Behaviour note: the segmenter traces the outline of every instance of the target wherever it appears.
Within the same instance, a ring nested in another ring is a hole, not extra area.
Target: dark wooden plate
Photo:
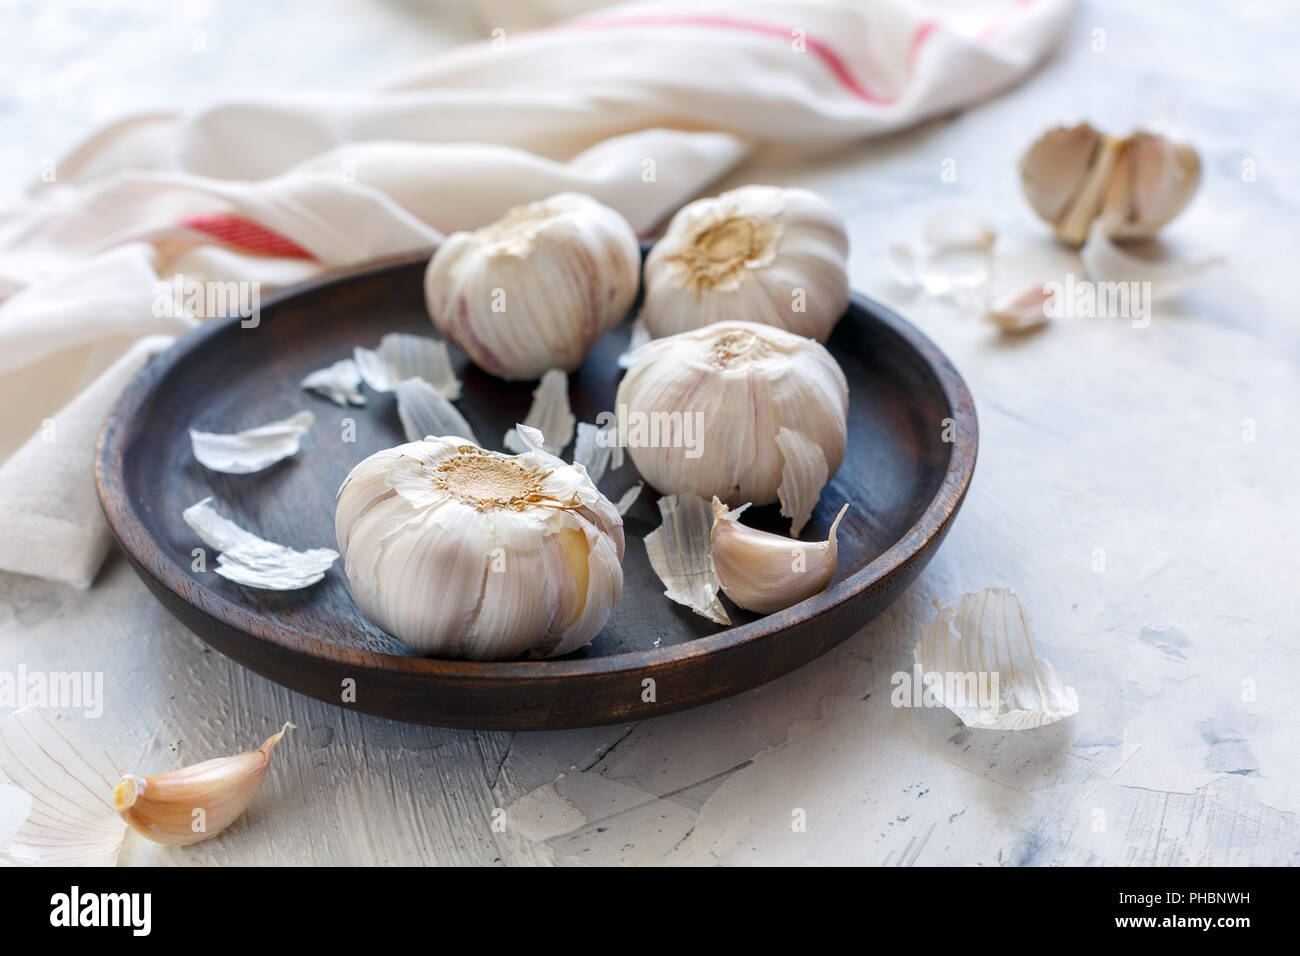
[[[735,626],[718,627],[665,598],[640,539],[659,524],[657,496],[648,489],[626,517],[625,593],[614,616],[592,645],[562,660],[485,663],[424,659],[365,619],[352,597],[340,560],[318,585],[296,592],[259,592],[191,567],[191,553],[200,543],[181,518],[183,508],[213,494],[222,513],[268,539],[299,548],[333,546],[334,495],[346,474],[362,457],[403,441],[392,397],[367,391],[368,405],[345,409],[299,387],[300,378],[395,330],[432,334],[422,298],[423,255],[332,274],[266,298],[257,328],[242,328],[237,318],[212,320],[154,359],[133,382],[106,420],[97,455],[95,480],[112,530],[145,584],[176,617],[215,649],[284,686],[325,701],[404,721],[480,729],[546,729],[617,722],[668,713],[740,692],[796,669],[854,633],[904,591],[939,546],[967,491],[976,458],[977,424],[972,400],[958,373],[936,347],[901,317],[858,295],[828,344],[849,378],[850,410],[848,453],[803,538],[823,537],[842,502],[853,503],[839,532],[839,568],[830,589],[780,613],[757,618],[726,603]],[[279,419],[306,407],[317,417],[298,454],[259,474],[239,476],[210,472],[193,459],[187,428],[229,432]],[[452,349],[466,391],[458,406],[482,441],[493,447],[529,406],[532,384],[505,383],[480,371]],[[612,407],[629,324],[606,335],[571,380],[571,402],[580,421]],[[601,482],[611,499],[638,480],[630,462]],[[773,530],[788,529],[773,507],[751,510],[749,522]],[[355,680],[355,703],[342,700],[345,680]],[[355,422],[355,442],[342,440],[349,419]]]

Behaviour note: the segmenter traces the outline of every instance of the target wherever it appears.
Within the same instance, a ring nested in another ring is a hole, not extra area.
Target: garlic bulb
[[[662,493],[692,493],[707,500],[715,496],[730,504],[776,502],[784,483],[787,499],[818,493],[840,465],[845,452],[848,394],[845,376],[828,351],[815,341],[773,327],[745,322],[725,322],[651,341],[633,353],[634,362],[620,384],[616,397],[618,437],[643,477]],[[802,509],[804,502],[790,501],[791,509]],[[802,450],[787,457],[782,447]]]
[[[1187,205],[1199,184],[1200,164],[1195,150],[1153,133],[1137,132],[1121,140],[1101,133],[1085,122],[1069,128],[1060,127],[1047,131],[1030,146],[1020,161],[1022,185],[1032,209],[1049,224],[1063,241],[1076,246],[1084,243],[1094,219],[1100,218],[1108,236],[1117,239],[1152,236]]]
[[[722,321],[750,321],[764,323],[824,342],[846,310],[850,298],[847,271],[848,240],[842,218],[828,202],[808,190],[752,185],[688,204],[673,217],[663,238],[654,246],[644,266],[645,297],[640,314],[653,337],[670,335]]]
[[[266,776],[272,751],[292,723],[287,723],[257,749],[229,757],[213,759],[176,770],[145,777],[126,775],[113,791],[114,808],[122,819],[136,831],[153,842],[170,845],[189,845],[215,836],[227,828],[242,814],[259,790]]]
[[[619,213],[582,194],[566,193],[510,209],[499,221],[473,232],[460,232],[449,236],[432,257],[425,275],[426,304],[434,325],[485,370],[505,379],[532,380],[553,367],[571,372],[579,366],[595,341],[624,317],[637,294],[641,252],[633,229]]]
[[[336,534],[357,603],[372,621],[425,655],[478,660],[504,660],[530,650],[534,656],[563,655],[590,643],[608,620],[621,596],[624,541],[621,516],[582,471],[543,451],[541,433],[521,424],[516,428],[530,450],[516,457],[488,451],[457,437],[432,437],[375,453],[355,467],[344,482],[336,507]]]
[[[839,524],[848,508],[847,502],[840,510],[824,542],[805,542],[741,525],[738,519],[748,504],[731,512],[715,497],[713,503],[714,518],[711,535],[711,555],[713,566],[724,593],[738,606],[757,613],[766,614],[785,609],[825,589],[836,571],[838,558],[836,534]]]

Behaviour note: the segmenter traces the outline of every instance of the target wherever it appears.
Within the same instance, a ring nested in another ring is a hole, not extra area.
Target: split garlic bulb
[[[535,656],[560,656],[590,643],[608,621],[621,595],[624,540],[621,516],[582,471],[545,452],[538,431],[522,424],[516,428],[530,450],[515,457],[485,450],[460,437],[432,437],[378,452],[355,466],[341,489],[336,512],[336,532],[347,575],[359,606],[373,622],[424,655],[477,660],[505,660],[529,651]]]
[[[1028,148],[1020,163],[1022,185],[1031,207],[1067,243],[1080,246],[1085,240],[1092,224],[1098,217],[1106,234],[1115,239],[1150,237],[1182,211],[1194,195],[1200,179],[1200,162],[1194,148],[1142,130],[1122,139],[1103,134],[1084,122],[1073,127],[1058,127],[1044,133]]]
[[[473,232],[459,232],[449,236],[432,257],[425,275],[426,304],[434,325],[489,373],[511,380],[532,380],[553,367],[573,372],[581,363],[596,340],[625,316],[637,293],[641,252],[633,229],[619,213],[589,197],[574,193],[562,193],[541,201],[511,208],[499,221]]]
[[[723,322],[649,342],[631,354],[632,364],[616,393],[618,437],[643,477],[663,494],[691,493],[707,500],[715,496],[730,505],[775,503],[780,496],[786,515],[810,512],[821,489],[840,466],[845,452],[848,393],[845,376],[830,353],[818,342],[773,327],[749,322]]]
[[[842,218],[828,202],[808,190],[751,185],[688,204],[673,217],[663,238],[654,246],[644,266],[645,297],[640,314],[652,336],[662,337],[722,321],[752,321],[767,324],[824,342],[847,308],[850,293],[847,275],[848,240]]]

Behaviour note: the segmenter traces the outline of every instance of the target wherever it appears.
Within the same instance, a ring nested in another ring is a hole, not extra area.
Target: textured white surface
[[[89,593],[14,576],[0,576],[0,667],[104,672],[107,707],[98,721],[67,714],[60,727],[122,751],[132,770],[148,772],[256,746],[286,718],[299,724],[278,749],[267,784],[245,819],[215,841],[179,850],[132,843],[131,862],[195,863],[718,862],[1281,864],[1300,862],[1300,781],[1295,758],[1300,502],[1294,411],[1300,404],[1300,337],[1294,289],[1300,181],[1294,155],[1300,22],[1265,5],[1223,3],[1190,17],[1176,5],[1099,3],[1083,7],[1058,59],[1016,92],[961,115],[815,163],[752,165],[726,182],[796,182],[831,196],[849,217],[854,285],[900,308],[949,354],[972,387],[981,421],[981,454],[971,492],[948,541],[917,582],[891,609],[834,652],[767,687],[694,711],[626,726],[553,733],[474,733],[405,726],[294,696],[211,652],[154,603],[120,556],[113,558]],[[960,310],[911,298],[890,281],[882,252],[944,206],[978,212],[1000,230],[995,291],[1079,271],[1076,258],[1052,245],[1019,198],[1013,160],[1038,129],[1076,115],[1117,132],[1136,125],[1171,125],[1201,149],[1206,178],[1197,201],[1167,232],[1174,248],[1229,254],[1230,264],[1140,330],[1123,320],[1066,320],[1027,340],[1007,341]],[[88,126],[127,109],[294,88],[341,90],[365,83],[444,42],[399,8],[349,4],[280,6],[254,31],[239,4],[178,5],[165,16],[102,15],[79,3],[58,14],[34,3],[8,8],[0,55],[0,78],[18,95],[0,108],[0,172],[7,190],[33,176]],[[1016,588],[1048,656],[1082,701],[1077,717],[1020,735],[964,730],[947,711],[892,708],[890,675],[905,670],[932,600],[998,583]],[[185,53],[193,29],[204,29],[209,51],[198,70]],[[493,809],[505,809],[505,833],[492,831]],[[13,813],[0,796],[0,839]],[[791,829],[798,809],[806,813],[806,833]],[[473,27],[460,12],[449,36]]]

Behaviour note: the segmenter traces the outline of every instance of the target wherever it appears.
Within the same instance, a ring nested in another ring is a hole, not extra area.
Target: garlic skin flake
[[[533,401],[523,420],[524,424],[536,429],[545,436],[546,449],[549,453],[559,456],[573,439],[576,422],[569,401],[567,374],[559,369],[550,369],[542,376],[537,389],[533,393]],[[507,450],[519,454],[526,452],[528,447],[516,429],[508,429],[503,438],[503,445]]]
[[[1084,122],[1072,127],[1057,127],[1042,134],[1028,149],[1020,161],[1021,183],[1030,206],[1067,243],[1077,247],[1085,241],[1094,221],[1099,219],[1108,236],[1115,239],[1151,237],[1188,205],[1200,181],[1200,161],[1194,149],[1154,133],[1138,131],[1125,138],[1110,137]]]
[[[957,609],[936,599],[937,614],[914,649],[914,660],[931,692],[967,726],[978,729],[1019,730],[1048,725],[1078,712],[1079,704],[1075,688],[1064,686],[1052,666],[1035,652],[1023,606],[1014,592],[1006,588],[986,588],[981,592],[963,594]],[[995,675],[997,696],[992,696]],[[939,675],[932,683],[927,675]],[[982,701],[980,691],[989,691]]]
[[[211,470],[229,474],[249,474],[261,471],[293,455],[299,450],[301,438],[314,423],[314,415],[305,409],[286,419],[231,434],[212,433],[189,429],[194,457],[202,464]]]
[[[107,754],[91,755],[80,752],[40,710],[28,707],[16,711],[0,723],[0,779],[10,782],[31,796],[31,809],[8,849],[15,862],[41,866],[115,866],[127,828],[116,815],[111,798],[113,782],[120,774]]]
[[[849,506],[845,503],[834,521],[824,542],[804,542],[745,526],[738,519],[749,504],[732,511],[715,497],[712,503],[711,553],[713,566],[725,594],[738,606],[759,614],[769,614],[789,607],[825,589],[838,568],[837,530]]]
[[[1093,226],[1079,255],[1089,278],[1097,282],[1128,283],[1149,283],[1150,301],[1162,301],[1176,297],[1200,281],[1203,277],[1226,261],[1223,256],[1212,256],[1193,259],[1148,259],[1120,246],[1107,233],[1100,219]]]
[[[388,333],[382,337],[376,349],[354,347],[354,361],[359,375],[371,389],[381,393],[395,391],[400,382],[414,378],[422,380],[449,401],[454,401],[461,396],[462,383],[455,375],[446,343],[429,337],[404,333]]]
[[[125,775],[113,791],[113,805],[119,817],[136,832],[153,842],[168,845],[189,845],[214,837],[229,827],[245,810],[262,786],[273,750],[286,731],[296,725],[286,722],[280,731],[270,737],[257,749],[233,756],[209,760],[176,770],[145,777]]]
[[[311,372],[299,382],[302,388],[317,392],[339,405],[345,407],[349,405],[364,405],[366,400],[360,389],[362,379],[355,360],[350,358],[337,361],[327,367]]]
[[[429,435],[457,435],[478,442],[472,428],[453,404],[424,379],[410,378],[398,383],[394,389],[399,420],[402,425],[404,434],[409,441],[415,441]]]
[[[778,435],[787,428],[786,449],[807,443],[817,447],[825,461],[825,474],[816,490],[840,467],[846,449],[848,394],[846,378],[831,354],[817,342],[773,327],[747,322],[726,322],[652,341],[642,346],[617,391],[619,437],[642,476],[663,494],[693,494],[707,500],[715,496],[730,505],[776,503],[787,465]]]
[[[644,268],[645,297],[640,313],[652,337],[663,337],[723,321],[757,321],[824,342],[846,310],[850,296],[847,272],[848,238],[842,218],[828,202],[809,190],[750,185],[686,205],[673,217],[665,233],[649,253]]]
[[[483,370],[509,380],[534,380],[549,369],[576,370],[596,340],[623,319],[637,294],[641,251],[633,229],[619,213],[589,197],[574,193],[564,193],[510,209],[501,220],[476,231],[453,233],[431,258],[425,277],[426,304],[434,326],[463,349]]]
[[[675,602],[690,608],[697,614],[722,625],[730,625],[730,618],[717,596],[721,585],[710,559],[711,508],[707,502],[694,494],[661,496],[658,503],[662,519],[661,526],[645,536],[644,543],[651,566],[665,587],[665,595]]]
[[[218,514],[211,504],[213,497],[209,496],[184,511],[182,518],[204,543],[218,551],[216,573],[244,586],[269,590],[295,590],[318,583],[340,555],[331,549],[320,548],[300,551],[263,539]]]
[[[341,488],[336,513],[336,532],[347,575],[358,604],[374,623],[427,656],[477,660],[508,660],[530,651],[533,656],[559,656],[592,642],[609,619],[621,595],[624,540],[621,516],[583,472],[544,451],[542,434],[523,424],[516,427],[529,449],[516,457],[488,451],[457,437],[432,437],[378,452],[356,465]]]

